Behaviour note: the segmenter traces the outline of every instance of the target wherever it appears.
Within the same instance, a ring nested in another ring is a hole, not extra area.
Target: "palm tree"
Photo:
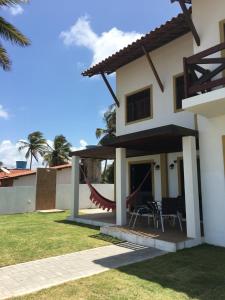
[[[45,138],[44,138],[42,133],[38,131],[37,131],[28,135],[27,141],[21,140],[19,142],[20,145],[18,149],[19,151],[26,150],[27,150],[25,157],[28,160],[30,157],[30,170],[32,167],[33,157],[38,163],[38,155],[42,156],[42,158],[47,150],[47,143]]]
[[[96,131],[96,136],[99,140],[101,137],[101,141],[100,139],[99,144],[104,144],[104,141],[114,138],[116,133],[116,111],[115,106],[113,103],[112,105],[108,107],[108,110],[104,113],[103,120],[104,124],[105,122],[105,128],[97,128]]]
[[[23,47],[26,46],[30,45],[30,41],[15,27],[11,24],[6,21],[3,17],[0,17],[0,37],[5,40],[9,41],[14,44],[16,44]],[[3,46],[1,42],[0,43],[0,65],[5,71],[10,70],[11,64],[11,62],[6,50]],[[9,6],[18,4],[24,2],[21,0],[0,0],[0,8],[3,7],[9,7]]]
[[[52,147],[48,145],[48,151],[45,153],[44,158],[44,162],[50,167],[52,167],[65,164],[69,162],[70,158],[69,154],[70,154],[71,149],[71,145],[63,135],[59,135],[54,138],[53,145]]]
[[[104,113],[103,120],[104,124],[105,122],[105,128],[97,128],[96,131],[96,138],[100,139],[99,143],[100,145],[104,145],[105,142],[111,140],[115,137],[116,133],[116,111],[115,104],[112,104],[112,105],[108,107],[108,110]],[[106,158],[103,174],[103,182],[106,173],[108,160]]]

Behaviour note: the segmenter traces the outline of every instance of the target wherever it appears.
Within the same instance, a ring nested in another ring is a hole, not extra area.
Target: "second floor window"
[[[182,101],[185,97],[184,86],[184,74],[177,76],[174,79],[174,105],[175,111],[179,111],[182,110]]]
[[[147,89],[141,91],[128,96],[127,95],[126,102],[126,113],[127,111],[126,118],[126,122],[128,123],[149,118],[152,116],[152,107],[151,102],[152,104],[151,93],[151,88],[147,88]]]

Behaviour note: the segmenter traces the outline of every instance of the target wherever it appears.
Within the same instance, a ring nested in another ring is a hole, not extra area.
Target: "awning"
[[[164,126],[142,131],[115,137],[113,140],[108,141],[102,146],[95,147],[90,149],[72,152],[70,156],[78,156],[82,158],[110,159],[115,158],[115,148],[127,148],[127,157],[131,157],[158,154],[165,153],[182,152],[182,137],[187,136],[193,136],[198,137],[198,131],[191,129],[175,125],[168,125]]]

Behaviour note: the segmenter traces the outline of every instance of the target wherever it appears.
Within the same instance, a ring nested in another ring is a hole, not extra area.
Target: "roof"
[[[165,45],[179,37],[180,37],[191,31],[189,27],[185,20],[185,15],[182,13],[168,21],[164,24],[152,31],[147,34],[131,44],[112,55],[107,58],[101,62],[91,67],[82,73],[83,76],[88,76],[90,77],[98,74],[105,73],[110,74],[114,72],[121,67],[143,56],[144,55],[142,47],[145,47],[146,51],[150,52]]]
[[[36,174],[36,171],[28,170],[23,170],[13,169],[8,171],[10,171],[10,173],[9,174],[4,172],[0,172],[0,180],[4,179],[15,178],[25,176]]]
[[[63,169],[70,168],[73,166],[70,164],[63,164],[65,165],[54,166],[56,167],[51,167],[51,169],[62,170]]]
[[[193,136],[198,137],[198,132],[195,130],[171,124],[172,125],[168,125],[146,130],[140,132],[136,132],[115,137],[113,141],[109,141],[102,146],[95,147],[95,148],[72,152],[71,155],[76,156],[83,158],[91,158],[106,159],[115,158],[115,148],[127,148],[127,157],[131,157],[164,153],[169,153],[178,152],[182,151],[182,137],[187,136]]]
[[[7,171],[11,172],[9,174],[4,172],[0,172],[0,180],[5,179],[13,178],[17,178],[25,176],[33,175],[36,174],[36,170],[26,170],[12,169]],[[73,166],[70,164],[67,164],[58,166],[54,167],[51,167],[51,169],[61,170],[63,169],[70,168]]]

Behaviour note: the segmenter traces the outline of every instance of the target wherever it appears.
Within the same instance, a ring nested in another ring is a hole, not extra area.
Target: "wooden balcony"
[[[220,53],[225,49],[225,43],[222,43],[196,54],[188,58],[184,58],[184,71],[185,93],[185,98],[187,98],[200,94],[212,91],[213,89],[225,86],[225,57],[221,57]],[[218,57],[216,57],[216,53],[218,53]]]

